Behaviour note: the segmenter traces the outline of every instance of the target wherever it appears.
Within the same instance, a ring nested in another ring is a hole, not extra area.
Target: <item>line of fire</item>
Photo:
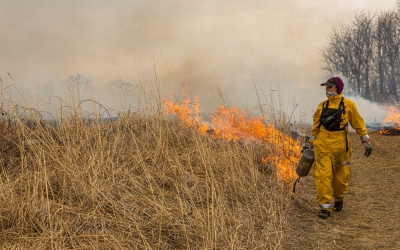
[[[190,101],[186,86],[182,90],[182,100],[179,102],[175,102],[170,99],[163,100],[165,115],[175,115],[181,127],[195,128],[199,134],[212,136],[210,138],[231,141],[249,140],[263,143],[266,149],[274,148],[276,154],[263,158],[263,163],[277,165],[277,174],[285,183],[289,183],[298,178],[295,170],[302,154],[301,152],[304,136],[294,136],[293,133],[285,133],[276,128],[273,124],[266,124],[263,116],[251,117],[246,110],[241,110],[235,107],[231,107],[219,106],[215,112],[209,118],[210,122],[206,122],[201,115],[200,104],[198,97],[194,97],[194,102]],[[367,124],[368,130],[377,131],[382,135],[400,135],[400,106],[384,106],[388,111],[388,115],[381,123]]]

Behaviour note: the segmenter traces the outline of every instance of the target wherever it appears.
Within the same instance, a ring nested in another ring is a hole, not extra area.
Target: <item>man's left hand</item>
[[[370,142],[369,141],[367,142],[362,143],[364,144],[366,150],[364,156],[369,157],[371,155],[372,151],[372,147]]]

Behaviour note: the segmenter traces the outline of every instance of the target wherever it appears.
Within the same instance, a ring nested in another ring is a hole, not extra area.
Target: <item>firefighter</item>
[[[332,77],[320,85],[326,87],[326,95],[328,99],[320,103],[317,108],[313,117],[312,135],[310,139],[310,143],[314,149],[315,164],[313,172],[316,189],[316,198],[317,202],[320,206],[320,210],[318,216],[325,219],[329,217],[332,210],[341,211],[343,207],[343,199],[348,189],[348,183],[350,175],[349,165],[352,148],[352,143],[347,135],[349,123],[359,136],[366,150],[364,155],[368,157],[371,153],[372,149],[369,136],[363,119],[360,115],[354,102],[348,99],[343,97],[342,93],[344,86],[342,79],[338,77]],[[331,204],[334,198],[334,207],[332,209]]]

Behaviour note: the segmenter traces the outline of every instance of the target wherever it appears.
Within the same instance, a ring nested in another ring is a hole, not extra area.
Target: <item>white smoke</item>
[[[305,107],[307,117],[325,94],[307,95],[307,88],[314,92],[314,86],[320,82],[320,48],[325,45],[334,27],[351,21],[356,10],[376,11],[383,8],[394,7],[394,0],[332,1],[326,9],[326,3],[321,1],[261,1],[255,0],[243,1],[185,1],[181,0],[161,1],[120,1],[116,3],[107,0],[81,1],[76,0],[64,1],[39,0],[35,1],[4,1],[0,10],[0,20],[2,27],[0,74],[6,87],[14,83],[28,96],[35,98],[37,94],[46,95],[43,99],[45,103],[66,79],[79,74],[89,80],[94,94],[104,106],[111,107],[119,104],[121,97],[130,99],[128,90],[121,93],[122,89],[141,83],[151,85],[155,80],[155,74],[162,92],[173,91],[178,94],[184,82],[191,83],[191,94],[199,96],[204,111],[213,111],[221,102],[220,89],[226,104],[252,108],[258,106],[254,83],[268,96],[280,84],[280,94],[289,113],[298,102]],[[296,111],[296,118],[305,118],[303,113]],[[119,81],[125,83],[122,88],[115,84]],[[7,76],[7,72],[11,73],[13,80]],[[113,86],[115,94],[109,89]]]
[[[381,105],[376,103],[373,103],[359,96],[345,96],[348,98],[353,101],[356,105],[360,114],[363,118],[366,124],[367,123],[373,124],[380,123],[388,116],[388,110],[384,108],[385,107]]]

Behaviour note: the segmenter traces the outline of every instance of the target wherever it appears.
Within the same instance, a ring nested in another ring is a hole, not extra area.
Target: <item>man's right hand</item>
[[[305,150],[310,150],[314,147],[312,147],[312,142],[308,142],[303,144],[301,152],[303,153]]]

